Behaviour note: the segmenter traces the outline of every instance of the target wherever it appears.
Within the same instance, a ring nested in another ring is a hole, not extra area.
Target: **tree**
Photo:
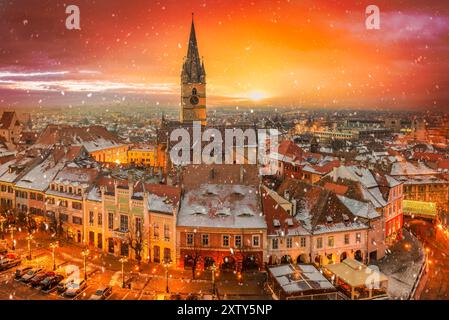
[[[136,226],[136,224],[131,224],[131,225],[128,232],[128,242],[130,247],[134,250],[135,256],[135,260],[137,261],[137,265],[140,271],[141,260],[142,261],[143,242],[143,238],[141,228],[140,226]]]
[[[193,241],[191,249],[187,251],[185,261],[188,256],[189,257],[188,261],[191,266],[192,270],[192,279],[195,280],[196,270],[199,262],[201,258],[201,251],[199,247],[199,241],[196,236],[199,236],[195,230],[193,233]],[[185,262],[184,260],[184,265],[186,264],[186,260]]]

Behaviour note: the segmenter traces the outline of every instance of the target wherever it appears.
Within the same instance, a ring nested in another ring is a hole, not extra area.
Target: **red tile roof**
[[[278,149],[278,153],[292,158],[294,159],[299,158],[301,158],[304,151],[298,146],[293,142],[289,140],[284,140],[279,144]]]
[[[426,152],[415,152],[412,157],[412,159],[416,160],[427,161],[437,161],[443,159],[443,155],[434,153]]]
[[[345,194],[348,190],[348,186],[336,184],[331,182],[325,182],[324,187],[326,189],[340,195],[345,195]]]
[[[281,230],[288,234],[288,228],[295,228],[299,226],[299,222],[286,212],[283,207],[279,205],[267,191],[263,188],[262,195],[262,202],[263,210],[265,217],[267,225],[267,234],[270,235],[276,234],[276,230]],[[280,224],[279,228],[274,226],[273,220],[279,220]],[[288,226],[287,219],[291,219],[294,225]]]
[[[13,124],[12,123],[16,115],[14,111],[4,111],[0,120],[0,129],[8,129],[12,127],[13,125]],[[16,122],[14,125],[16,125],[20,125],[20,124],[17,120]]]
[[[438,169],[448,169],[449,171],[449,159],[440,159],[442,160],[438,161],[437,166]]]

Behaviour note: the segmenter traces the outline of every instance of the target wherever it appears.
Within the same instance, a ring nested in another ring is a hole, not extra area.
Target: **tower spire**
[[[204,77],[205,75],[202,66],[199,53],[196,35],[195,29],[194,18],[194,13],[192,13],[192,19],[188,47],[187,55],[183,66],[182,75],[183,79],[187,82],[195,83],[194,82],[200,83],[204,81]]]

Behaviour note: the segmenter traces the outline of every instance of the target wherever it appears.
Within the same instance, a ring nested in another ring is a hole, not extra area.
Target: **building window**
[[[72,208],[77,210],[81,210],[82,208],[82,204],[78,202],[72,202]]]
[[[240,235],[236,235],[234,239],[234,243],[235,247],[240,248],[242,244],[242,236]]]
[[[222,238],[222,246],[225,247],[229,247],[229,241],[230,243],[229,235],[223,235]]]
[[[279,243],[278,238],[273,238],[272,241],[272,249],[278,249],[278,245]]]
[[[129,228],[128,221],[128,216],[126,215],[120,215],[120,231],[123,232],[128,232],[128,226]]]
[[[170,241],[170,228],[169,224],[164,224],[164,240],[166,241]]]
[[[97,235],[97,247],[100,249],[102,249],[103,246],[102,241],[102,235],[103,234],[99,233]]]
[[[128,257],[129,255],[129,247],[128,243],[126,243],[122,242],[121,245],[121,256]]]
[[[170,262],[171,260],[171,252],[170,248],[164,248],[164,262]]]
[[[319,249],[321,249],[323,246],[322,238],[320,237],[321,238],[317,238],[316,241],[316,247]]]
[[[98,226],[102,226],[102,213],[98,213],[97,218],[97,222]]]
[[[361,233],[356,233],[356,243],[361,243]]]
[[[108,215],[108,228],[109,230],[113,230],[114,228],[114,213],[109,212]]]
[[[89,225],[92,226],[94,225],[94,212],[90,211],[89,214]]]
[[[186,241],[187,245],[192,246],[194,245],[194,234],[192,233],[187,233],[186,236]]]
[[[209,246],[209,235],[207,234],[203,234],[202,237],[202,245],[205,246]]]
[[[252,243],[253,247],[259,247],[260,245],[260,236],[258,235],[253,235],[252,238]]]
[[[159,226],[156,222],[153,227],[153,235],[154,239],[158,240],[159,238]]]
[[[142,221],[140,217],[136,217],[135,220],[135,234],[137,238],[141,237],[142,225]]]
[[[157,263],[161,262],[160,261],[160,247],[158,246],[154,246],[153,250],[154,252],[153,261]]]
[[[328,239],[328,246],[330,247],[334,247],[334,238],[333,236],[329,236]]]
[[[63,222],[67,222],[68,220],[68,215],[63,213],[60,213],[59,216],[61,221]]]
[[[301,237],[300,240],[300,246],[304,248],[305,246],[306,248],[306,238],[305,237]]]
[[[82,225],[82,218],[78,217],[72,217],[72,221],[74,225],[75,224]]]
[[[286,244],[287,248],[292,248],[293,241],[291,240],[294,240],[290,237],[286,239]]]
[[[345,245],[349,245],[350,241],[350,236],[349,234],[345,234],[344,237],[344,243]]]

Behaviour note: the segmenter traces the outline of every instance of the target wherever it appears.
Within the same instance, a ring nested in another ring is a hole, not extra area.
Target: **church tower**
[[[184,60],[181,76],[181,110],[180,119],[181,123],[191,123],[194,121],[201,121],[202,125],[206,125],[206,75],[204,65],[204,61],[201,62],[199,54],[193,18],[193,14],[187,54]]]

